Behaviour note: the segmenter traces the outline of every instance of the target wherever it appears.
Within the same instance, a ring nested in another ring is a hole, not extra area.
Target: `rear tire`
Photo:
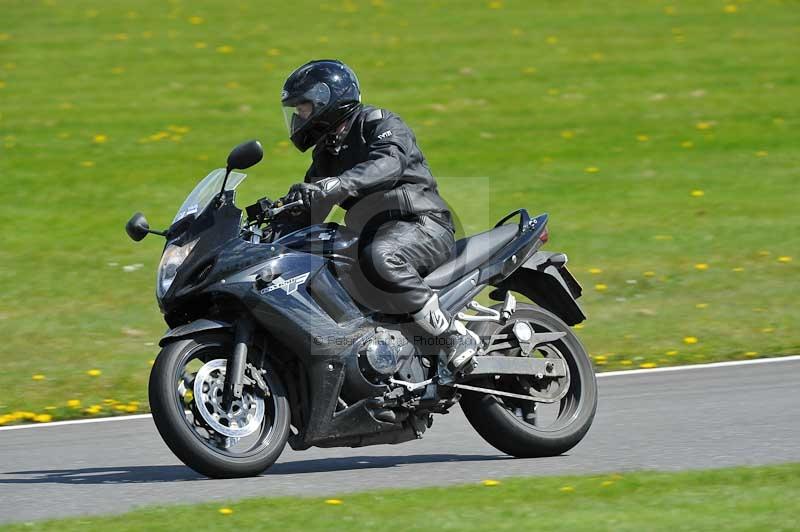
[[[563,454],[580,442],[591,426],[597,407],[597,386],[594,371],[585,349],[569,327],[557,316],[539,307],[520,303],[511,319],[526,321],[540,331],[567,332],[566,336],[553,343],[564,356],[570,372],[569,390],[562,401],[578,401],[568,408],[575,411],[552,429],[536,427],[516,416],[495,395],[473,392],[465,392],[460,402],[463,412],[472,426],[488,443],[504,453],[521,458],[553,456]],[[489,337],[500,325],[488,322],[480,322],[472,329],[482,337]]]
[[[164,442],[181,461],[197,472],[212,478],[232,478],[254,476],[261,473],[276,461],[284,449],[290,430],[290,408],[284,387],[279,377],[269,366],[265,367],[266,373],[263,377],[270,391],[270,415],[264,417],[264,424],[269,423],[271,427],[262,427],[262,433],[266,430],[264,437],[253,450],[236,455],[221,450],[216,450],[200,437],[186,417],[185,408],[178,399],[177,384],[186,362],[204,352],[212,352],[226,358],[234,352],[231,337],[217,333],[202,333],[193,338],[179,340],[165,346],[157,357],[151,372],[149,384],[149,399],[154,422]]]

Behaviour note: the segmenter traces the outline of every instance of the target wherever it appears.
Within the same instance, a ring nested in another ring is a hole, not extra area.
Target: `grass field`
[[[686,473],[636,473],[586,477],[525,478],[494,481],[488,479],[479,485],[439,488],[396,490],[344,495],[333,499],[303,498],[248,499],[229,504],[224,503],[144,509],[116,517],[71,519],[9,526],[3,530],[116,530],[173,530],[178,523],[190,523],[198,530],[343,530],[520,530],[521,522],[536,530],[693,531],[746,530],[791,531],[800,528],[800,466],[795,464],[758,468],[738,468]]]
[[[409,121],[466,233],[482,230],[518,206],[552,214],[550,249],[568,252],[571,268],[586,288],[582,303],[590,318],[579,332],[599,368],[649,367],[800,352],[797,295],[800,254],[800,131],[800,1],[577,1],[569,2],[333,1],[264,3],[44,1],[0,0],[0,227],[0,359],[5,363],[0,380],[0,423],[146,410],[146,378],[163,326],[154,297],[155,270],[161,249],[157,237],[134,245],[122,230],[132,211],[143,210],[154,227],[165,227],[195,182],[223,161],[230,147],[247,138],[262,138],[268,155],[241,187],[240,204],[266,194],[276,197],[301,178],[309,160],[287,143],[278,101],[281,84],[291,69],[312,58],[339,57],[359,72],[365,101],[390,108]]]

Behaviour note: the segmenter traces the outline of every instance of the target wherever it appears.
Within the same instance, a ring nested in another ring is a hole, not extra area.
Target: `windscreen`
[[[225,168],[219,168],[211,172],[202,180],[198,184],[188,196],[179,209],[172,223],[174,224],[187,216],[200,214],[216,196],[220,191],[226,172]],[[225,185],[226,190],[233,190],[246,178],[246,174],[235,172],[231,172]]]

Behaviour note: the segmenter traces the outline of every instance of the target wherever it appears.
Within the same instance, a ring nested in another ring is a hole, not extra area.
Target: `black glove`
[[[284,203],[286,204],[298,201],[302,201],[304,210],[310,211],[316,200],[320,199],[324,195],[322,190],[318,185],[311,183],[298,183],[291,186],[288,193],[285,198]]]
[[[343,191],[339,178],[326,178],[314,183],[298,183],[291,186],[289,191],[283,203],[291,203],[297,201],[303,201],[303,209],[311,214],[312,220],[321,220],[325,218],[333,206],[345,198],[347,194]]]

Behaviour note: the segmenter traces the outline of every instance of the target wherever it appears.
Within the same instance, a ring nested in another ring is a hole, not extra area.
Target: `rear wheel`
[[[218,478],[244,477],[258,475],[275,462],[280,455],[289,436],[290,410],[285,390],[278,375],[267,365],[258,369],[248,362],[246,372],[250,384],[245,384],[241,399],[233,401],[231,405],[223,405],[221,400],[227,361],[234,353],[231,337],[217,333],[205,333],[189,339],[179,340],[164,347],[155,362],[150,375],[149,398],[154,421],[162,438],[175,455],[189,467],[206,476]]]
[[[574,447],[586,434],[594,418],[597,405],[597,383],[592,366],[585,349],[569,327],[558,317],[539,307],[520,303],[508,323],[503,325],[489,322],[478,322],[473,330],[484,339],[511,331],[515,323],[521,321],[530,325],[536,333],[547,332],[565,332],[565,336],[557,340],[537,345],[527,356],[564,360],[567,368],[566,376],[557,378],[518,376],[497,376],[469,383],[472,385],[524,395],[546,397],[548,401],[536,401],[469,391],[464,393],[460,403],[469,422],[486,441],[504,453],[518,457],[538,457],[559,455]],[[502,351],[495,351],[490,355],[524,356],[520,348],[513,346]]]

